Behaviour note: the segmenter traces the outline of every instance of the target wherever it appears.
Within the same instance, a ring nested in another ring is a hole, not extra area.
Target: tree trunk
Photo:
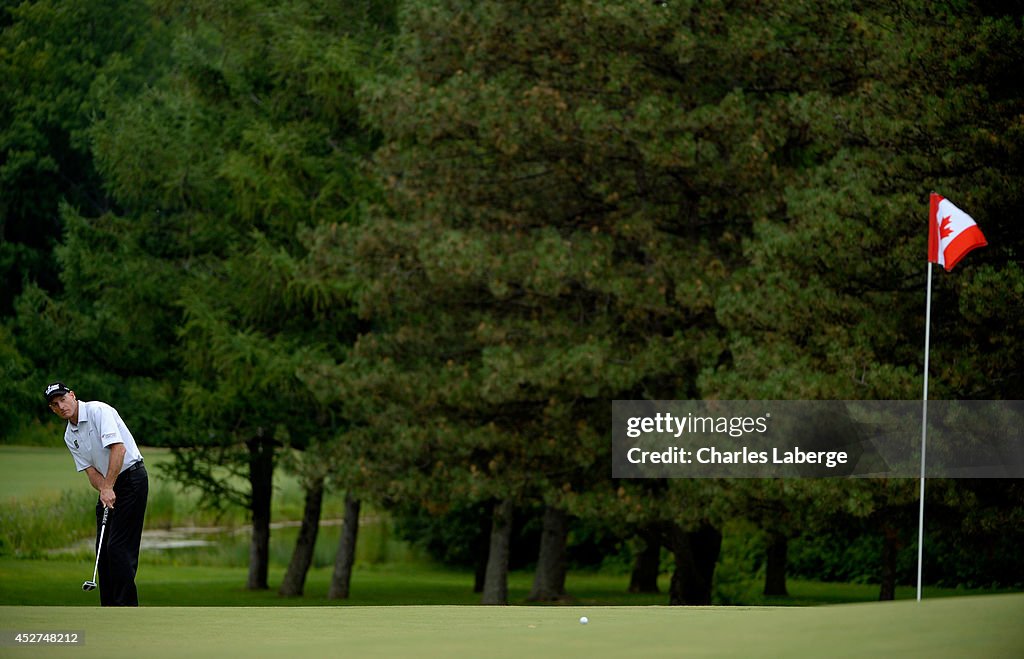
[[[260,432],[248,442],[249,456],[249,477],[251,492],[251,504],[252,532],[250,545],[247,589],[252,590],[268,589],[269,544],[273,471],[274,467],[274,449],[272,440]]]
[[[786,578],[788,558],[788,538],[781,534],[771,533],[769,537],[769,542],[766,553],[766,569],[764,595],[769,596],[789,596],[786,584]]]
[[[508,593],[507,581],[510,552],[510,541],[512,525],[513,505],[511,500],[506,499],[495,503],[494,508],[485,580],[481,601],[485,605],[507,605]]]
[[[631,574],[628,592],[633,593],[659,593],[657,579],[660,571],[661,535],[657,528],[647,527],[640,530],[639,535],[645,546],[636,554],[633,570]]]
[[[485,536],[485,541],[478,548],[474,572],[474,582],[473,593],[482,593],[484,587],[488,558],[489,534]]]
[[[483,592],[483,583],[484,579],[487,575],[487,555],[490,544],[490,529],[494,524],[494,516],[480,515],[480,527],[474,542],[476,560],[473,566],[473,592]]]
[[[544,514],[539,556],[533,585],[528,601],[556,601],[565,596],[566,564],[566,550],[569,522],[569,516],[564,510],[551,506],[547,506]]]
[[[328,594],[328,599],[347,599],[350,594],[351,575],[355,557],[361,501],[346,493],[344,521],[338,548],[336,554],[334,568]]]
[[[879,601],[889,601],[895,599],[895,594],[898,552],[900,547],[898,531],[892,526],[886,523],[883,527],[883,543],[881,559],[881,584]]]
[[[322,503],[324,491],[324,480],[322,476],[310,485],[306,492],[303,518],[295,548],[279,592],[282,597],[301,596],[304,591],[304,583],[313,558],[315,545],[318,534]]]
[[[675,556],[675,569],[672,576],[670,588],[670,605],[710,605],[712,600],[712,587],[714,570],[721,549],[722,535],[716,528],[705,522],[695,532],[684,532],[677,524],[670,524],[666,535],[669,545]]]

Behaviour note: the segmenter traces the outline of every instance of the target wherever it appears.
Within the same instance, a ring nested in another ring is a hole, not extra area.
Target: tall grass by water
[[[49,550],[67,546],[93,536],[95,532],[95,502],[70,491],[65,491],[58,496],[23,501],[8,500],[0,505],[0,556],[8,555],[23,558],[40,558],[45,556]]]

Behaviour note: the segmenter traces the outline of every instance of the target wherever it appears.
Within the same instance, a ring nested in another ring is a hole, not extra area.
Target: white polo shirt
[[[65,433],[65,441],[79,472],[83,471],[91,466],[95,468],[105,477],[109,467],[110,446],[121,442],[125,447],[125,455],[121,471],[122,473],[142,457],[134,438],[116,410],[108,404],[97,401],[79,401],[78,416],[78,425],[72,424],[69,420]]]

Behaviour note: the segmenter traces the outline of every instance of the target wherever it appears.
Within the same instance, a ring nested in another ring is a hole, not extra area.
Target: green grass
[[[245,591],[246,567],[237,567],[154,564],[143,554],[137,579],[143,604],[147,606],[237,606],[241,607],[351,605],[471,605],[479,603],[480,595],[472,592],[472,573],[421,563],[357,564],[352,576],[352,597],[342,603],[326,599],[332,569],[330,565],[314,568],[309,571],[304,597],[298,598],[280,598],[275,591],[283,579],[284,565],[272,565],[269,573],[270,591]],[[92,561],[87,557],[81,560],[33,560],[0,558],[0,604],[55,606],[96,606],[99,594],[80,591],[81,582],[91,577]],[[573,604],[594,606],[667,605],[668,576],[661,576],[659,594],[633,594],[626,592],[628,576],[591,572],[570,572],[566,585]],[[788,584],[792,597],[754,600],[758,603],[791,606],[876,601],[878,587],[855,584],[830,584],[793,580]],[[533,579],[532,571],[515,571],[509,575],[509,603],[525,604]],[[946,598],[967,593],[954,589],[925,588],[925,599]],[[916,591],[909,586],[896,590],[899,599],[913,599]]]
[[[1024,595],[995,596],[802,608],[752,607],[495,607],[463,606],[248,608],[186,608],[96,609],[85,617],[74,607],[0,607],[0,626],[8,642],[14,631],[82,632],[85,644],[74,647],[3,647],[4,656],[13,657],[221,657],[453,657],[549,657],[598,659],[604,657],[795,657],[818,656],[841,657],[884,656],[917,657],[1019,657],[1024,651]],[[579,624],[581,614],[589,617],[588,625]]]
[[[280,598],[276,591],[282,580],[285,567],[272,565],[269,576],[271,589],[267,591],[249,591],[244,588],[248,571],[243,567],[149,565],[143,557],[138,576],[140,598],[146,606],[254,606],[391,605],[470,605],[479,603],[480,595],[472,592],[472,573],[422,564],[398,563],[356,566],[352,574],[352,598],[343,602],[331,601],[326,598],[332,571],[331,565],[310,569],[304,596],[300,598]],[[3,586],[0,604],[82,606],[95,606],[98,602],[98,593],[81,591],[81,583],[91,576],[91,560],[24,560],[1,558],[0,563],[0,582]],[[619,575],[584,574],[571,576],[568,582],[577,602],[596,605],[619,604],[664,604],[667,598],[665,594],[641,595],[625,593],[627,580]],[[510,602],[524,604],[534,577],[531,572],[513,572],[509,579]]]
[[[55,437],[55,441],[60,443],[60,447],[14,446],[0,445],[0,502],[12,499],[36,499],[59,496],[63,492],[68,490],[87,496],[94,491],[83,474],[77,472],[74,462],[70,454],[64,447],[61,437]]]

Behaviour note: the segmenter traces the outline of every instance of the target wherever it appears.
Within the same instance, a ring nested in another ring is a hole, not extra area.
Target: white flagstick
[[[925,343],[924,368],[924,384],[922,414],[921,465],[920,480],[920,498],[918,552],[917,579],[917,601],[921,601],[922,595],[923,534],[924,530],[925,486],[925,464],[928,388],[930,329],[931,294],[932,284],[932,263],[928,263]]]

